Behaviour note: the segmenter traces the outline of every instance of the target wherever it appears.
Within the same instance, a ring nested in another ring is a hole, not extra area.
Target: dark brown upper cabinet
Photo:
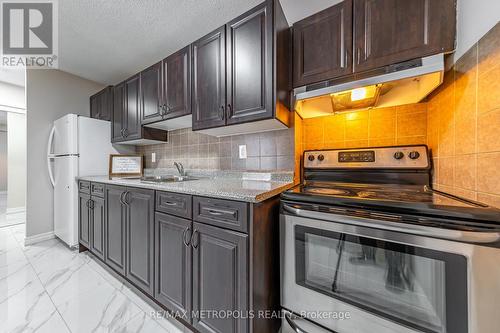
[[[237,18],[226,25],[226,39],[227,99],[227,124],[232,124],[272,117],[273,113],[272,90],[273,44],[272,33],[273,29],[272,18],[272,3],[264,3],[252,11]]]
[[[454,50],[455,44],[456,14],[456,0],[414,0],[410,1],[390,0],[354,0],[354,43],[355,47],[354,62],[354,72],[360,72],[433,54],[450,52]]]
[[[140,75],[136,75],[129,79],[125,83],[125,103],[126,107],[125,118],[125,125],[123,132],[126,140],[133,140],[141,138],[141,121],[140,88]]]
[[[289,118],[290,62],[290,32],[279,1],[268,0],[197,41],[193,43],[193,71],[192,75],[193,93],[193,130],[200,130],[204,133],[217,136],[235,134],[241,132],[253,132],[271,129],[285,128],[289,123]],[[243,125],[247,127],[225,127],[227,125]]]
[[[142,113],[142,125],[152,121],[156,121],[161,118],[164,109],[162,103],[162,63],[160,62],[143,71],[140,73],[141,89],[141,104],[143,112]]]
[[[352,73],[352,0],[346,0],[298,22],[293,25],[293,83],[294,87],[298,87],[317,82],[323,81],[335,77],[346,75]]]
[[[111,128],[112,132],[111,139],[112,137],[112,142],[122,142],[125,138],[123,132],[124,127],[125,109],[125,83],[121,83],[113,87],[113,101],[112,124]]]
[[[111,117],[113,105],[113,87],[109,86],[95,94],[90,97],[90,114],[91,118],[109,121],[111,120]]]
[[[193,115],[192,126],[193,130],[202,129],[221,126],[225,125],[226,91],[225,68],[226,68],[225,45],[225,25],[193,43],[193,63],[192,68],[193,72],[192,77],[193,91]]]
[[[167,141],[167,132],[163,130],[152,128],[147,128],[142,126],[141,122],[143,111],[143,92],[141,89],[141,73],[135,75],[114,87],[113,96],[112,131],[112,142],[124,144],[137,145]],[[145,94],[148,100],[153,93],[149,92]],[[147,76],[152,75],[148,71]]]
[[[447,53],[453,51],[455,44],[456,14],[456,0],[413,0],[409,1],[393,0],[347,0],[311,16],[294,24],[293,29],[293,88],[351,75],[414,59],[441,53]]]
[[[191,44],[163,60],[163,100],[165,112],[165,119],[175,118],[191,114]]]
[[[190,71],[191,47],[188,46],[170,56],[158,63],[141,72],[141,104],[143,109],[142,120],[142,125],[149,125],[161,121],[179,117],[191,114],[191,98]]]

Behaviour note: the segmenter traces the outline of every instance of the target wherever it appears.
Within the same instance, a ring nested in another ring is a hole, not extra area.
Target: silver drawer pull
[[[169,206],[176,206],[179,204],[176,202],[166,201],[162,203],[166,205]]]
[[[208,214],[216,216],[229,215],[234,216],[236,212],[232,211],[219,209],[213,208],[204,208],[204,210],[206,210]]]

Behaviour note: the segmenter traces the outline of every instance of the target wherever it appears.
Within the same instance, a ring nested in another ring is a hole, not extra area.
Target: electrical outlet
[[[242,159],[246,159],[247,157],[247,146],[245,145],[239,145],[239,158]]]
[[[151,155],[151,159],[152,163],[156,163],[156,154],[154,151]]]

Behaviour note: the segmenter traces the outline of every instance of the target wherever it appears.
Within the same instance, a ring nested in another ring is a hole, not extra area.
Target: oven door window
[[[406,245],[295,225],[296,283],[302,286],[340,300],[387,319],[424,332],[453,333],[467,333],[467,261],[463,256]]]

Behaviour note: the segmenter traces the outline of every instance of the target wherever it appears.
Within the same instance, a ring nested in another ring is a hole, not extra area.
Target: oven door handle
[[[331,332],[331,331],[321,328],[321,330],[318,326],[318,331],[313,332],[309,332],[305,330],[296,324],[295,319],[297,318],[304,319],[286,310],[283,310],[284,316],[284,317],[289,325],[295,333],[312,333],[327,332]],[[313,327],[317,327],[316,325]]]
[[[322,220],[336,223],[349,224],[354,226],[391,231],[433,238],[444,239],[469,243],[479,243],[483,244],[500,242],[500,233],[497,231],[490,232],[453,230],[441,228],[436,228],[425,226],[410,224],[406,224],[395,222],[389,222],[381,220],[352,216],[346,216],[333,213],[326,213],[298,208],[293,207],[287,204],[283,204],[283,210],[295,216],[299,217]]]
[[[286,320],[292,329],[297,333],[308,333],[297,325],[294,321],[294,318],[292,318],[293,314],[288,312],[285,312],[284,316]]]

